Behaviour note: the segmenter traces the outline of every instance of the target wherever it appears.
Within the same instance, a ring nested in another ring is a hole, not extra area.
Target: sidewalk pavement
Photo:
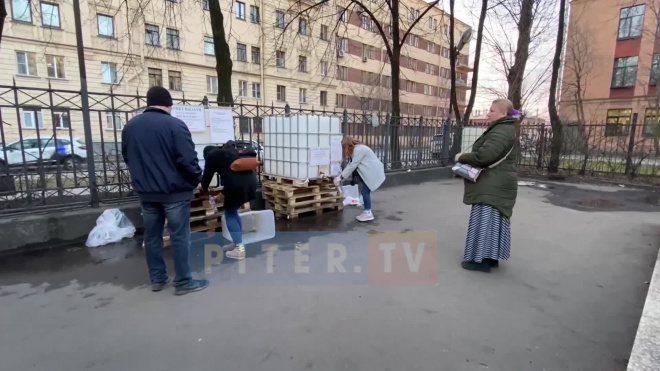
[[[151,293],[139,241],[90,250],[83,247],[46,251],[0,259],[0,356],[3,370],[240,370],[562,370],[625,370],[658,252],[660,233],[657,194],[649,190],[588,185],[538,184],[521,187],[512,222],[512,258],[491,274],[464,271],[460,267],[469,209],[461,203],[462,183],[452,180],[384,189],[373,194],[377,221],[366,225],[356,222],[357,209],[278,223],[279,234],[308,231],[310,273],[297,273],[290,269],[301,255],[303,239],[270,255],[259,246],[249,246],[243,274],[237,261],[224,261],[208,275],[212,285],[205,291],[175,298],[171,288],[159,293]],[[359,274],[345,281],[318,281],[314,269],[324,265],[324,251],[310,241],[347,241],[348,259],[368,259],[372,270],[371,250],[362,249],[366,240],[389,231],[415,235],[416,231],[438,231],[435,283],[404,286],[376,284]]]

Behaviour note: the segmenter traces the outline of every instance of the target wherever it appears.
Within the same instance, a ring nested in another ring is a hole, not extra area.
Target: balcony
[[[468,65],[468,64],[464,62],[459,60],[458,62],[457,60],[456,68],[457,72],[467,73],[472,72],[473,72],[473,68]]]
[[[470,90],[471,88],[470,84],[464,80],[460,79],[456,79],[456,89],[459,91],[463,91]],[[446,84],[446,88],[450,89],[451,87],[451,81],[449,78]]]

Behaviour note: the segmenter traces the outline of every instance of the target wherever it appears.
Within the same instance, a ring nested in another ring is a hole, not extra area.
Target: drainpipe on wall
[[[261,40],[260,71],[261,97],[263,105],[266,105],[266,97],[265,76],[265,63],[264,59],[265,51],[265,47],[263,19],[263,14],[260,14],[260,36]],[[264,4],[264,0],[260,0],[260,10],[265,12]]]

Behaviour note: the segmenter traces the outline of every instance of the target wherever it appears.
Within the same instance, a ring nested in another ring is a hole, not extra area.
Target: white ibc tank
[[[264,117],[264,174],[300,179],[314,179],[319,177],[319,166],[309,166],[309,153],[312,148],[330,148],[331,137],[341,136],[340,118],[316,115],[293,115],[291,116],[270,116]]]

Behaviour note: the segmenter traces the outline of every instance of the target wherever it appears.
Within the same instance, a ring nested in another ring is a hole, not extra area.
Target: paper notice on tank
[[[335,162],[341,162],[342,160],[342,145],[341,147],[342,136],[332,136],[330,139],[330,161]]]
[[[309,166],[315,166],[328,165],[330,162],[330,148],[324,147],[320,147],[316,148],[309,148]]]

